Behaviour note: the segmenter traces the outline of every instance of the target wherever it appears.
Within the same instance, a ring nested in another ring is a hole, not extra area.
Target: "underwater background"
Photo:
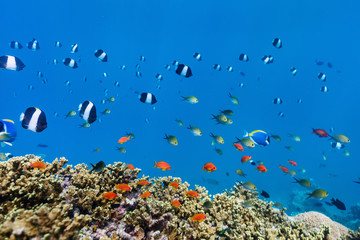
[[[37,1],[31,4],[24,1],[13,2],[5,1],[1,8],[2,36],[0,40],[1,55],[13,55],[20,58],[26,66],[21,72],[0,70],[2,89],[1,119],[13,119],[16,123],[18,135],[12,147],[6,145],[0,152],[10,152],[15,156],[30,154],[42,155],[45,161],[51,162],[54,158],[64,156],[71,164],[104,162],[109,165],[118,160],[142,169],[143,174],[152,176],[177,176],[193,185],[203,185],[213,194],[229,189],[238,181],[245,180],[234,172],[241,168],[246,174],[246,180],[255,183],[260,193],[262,189],[270,194],[269,200],[282,203],[289,215],[308,210],[320,211],[353,229],[360,226],[360,185],[355,183],[360,176],[359,170],[358,125],[360,118],[358,109],[360,101],[357,71],[360,48],[358,44],[360,19],[358,12],[360,5],[357,1],[286,1],[81,1]],[[281,143],[273,139],[267,147],[258,146],[239,152],[231,145],[246,132],[258,129],[281,136]],[[39,134],[22,128],[18,117],[29,107],[39,107],[47,116],[48,128]],[[77,116],[65,119],[65,115],[86,100],[92,101],[97,107],[98,120],[88,128],[78,128],[85,121]],[[312,135],[312,128],[319,128],[349,137],[352,141],[340,150],[332,148],[329,140]],[[226,109],[234,110],[232,125],[217,125],[210,115]],[[304,189],[279,168],[280,164],[296,171],[296,177],[311,179],[313,188]],[[194,76],[185,79],[175,73],[174,59],[191,67]],[[257,171],[253,165],[239,161],[243,155],[251,155],[255,161],[263,161],[268,170],[265,174]],[[153,105],[142,104],[135,92],[152,92],[159,101]],[[210,132],[224,137],[225,145],[215,145],[223,151],[223,155],[217,154],[211,144]],[[322,200],[307,199],[307,193],[317,188],[325,189],[330,195]],[[346,204],[347,210],[342,211],[324,203],[336,197]],[[76,70],[66,67],[61,61],[67,57],[81,59]],[[99,62],[93,55],[96,49],[103,49],[108,55],[108,63]],[[155,161],[165,161],[171,165],[172,170],[162,171],[153,167]],[[135,133],[135,139],[121,145],[116,141],[127,132]],[[31,51],[24,46],[34,38],[39,41],[40,51]],[[196,105],[183,102],[181,96],[195,95],[200,101]],[[200,170],[207,161],[214,163],[218,170],[210,173]],[[174,147],[164,140],[165,134],[176,136],[180,144]],[[204,136],[196,137],[186,128],[189,124],[200,128]],[[264,64],[260,57],[271,54],[274,58],[274,64]],[[25,47],[21,50],[9,48],[10,41],[18,41]],[[273,38],[280,38],[284,44],[280,50],[272,45]],[[228,96],[228,92],[239,98],[239,105],[234,105]],[[80,47],[78,53],[70,53],[71,45],[76,43]],[[249,55],[249,62],[238,61],[241,53]],[[316,77],[321,71],[327,75],[326,83]],[[297,142],[288,136],[289,133],[299,135],[302,141]],[[192,56],[197,51],[203,59],[199,62]],[[283,104],[273,104],[274,98],[282,98]],[[221,64],[222,71],[213,70],[214,64]],[[294,77],[289,70],[295,66],[298,73]],[[62,43],[61,49],[54,46],[55,40]],[[160,82],[154,77],[159,73],[164,77]],[[106,109],[111,109],[110,115],[100,115]],[[296,161],[298,166],[287,164],[290,159]],[[116,147],[125,147],[126,153],[119,152]],[[180,127],[175,119],[183,120],[184,126]],[[115,102],[102,101],[114,96]],[[233,66],[234,72],[227,71],[226,66]],[[320,91],[322,86],[327,86],[328,92]],[[345,220],[339,217],[347,214],[351,217]],[[291,152],[284,146],[291,146],[295,149]],[[166,64],[171,66],[170,72],[164,68]],[[142,63],[139,56],[144,56],[146,60]],[[135,72],[141,72],[142,77],[137,77]],[[53,64],[53,59],[57,59],[59,64]],[[45,143],[48,147],[37,147]],[[350,151],[347,157],[344,150]],[[285,113],[279,118],[279,112]]]

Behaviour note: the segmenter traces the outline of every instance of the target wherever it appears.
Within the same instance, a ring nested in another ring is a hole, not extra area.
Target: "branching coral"
[[[285,213],[285,209],[280,210],[272,208],[272,203],[267,203],[257,198],[257,193],[245,189],[239,185],[235,185],[230,191],[210,196],[205,188],[198,186],[193,189],[189,189],[189,184],[179,178],[167,177],[149,179],[145,175],[140,179],[149,181],[152,185],[146,186],[137,185],[140,169],[130,170],[122,162],[107,166],[103,171],[89,173],[86,164],[81,164],[74,167],[70,165],[64,166],[68,161],[64,158],[57,159],[51,163],[47,163],[45,169],[39,170],[34,169],[30,164],[41,159],[33,155],[28,155],[24,157],[16,157],[0,163],[0,239],[27,239],[31,238],[54,239],[122,239],[134,240],[139,239],[214,239],[329,239],[333,230],[329,225],[319,225],[315,228],[304,220],[291,222]],[[360,234],[348,232],[343,228],[339,235],[355,239]],[[115,192],[118,196],[112,200],[102,198],[104,192]],[[114,187],[122,183],[127,184],[132,190],[123,192]],[[205,214],[201,221],[195,221],[190,218],[197,214]],[[151,192],[151,196],[147,198],[141,198],[141,194],[147,191]],[[178,208],[170,203],[175,200],[179,201],[182,205]],[[190,190],[195,190],[198,196],[186,194]],[[178,188],[170,186],[171,181],[179,184]],[[211,204],[204,205],[209,200]]]

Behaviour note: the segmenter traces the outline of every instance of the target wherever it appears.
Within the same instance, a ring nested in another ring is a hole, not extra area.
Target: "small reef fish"
[[[204,221],[202,220],[206,219],[206,215],[202,214],[203,213],[200,213],[196,214],[192,217],[190,218],[192,221],[199,222]]]
[[[46,167],[45,163],[40,161],[36,161],[36,162],[30,164],[30,166],[36,169],[45,169]]]
[[[123,184],[119,184],[115,186],[115,188],[123,192],[130,191],[131,191],[131,186],[130,188],[127,184],[121,183]]]
[[[241,186],[246,189],[252,191],[250,190],[256,191],[257,189],[257,187],[251,182],[240,182],[240,183],[238,182],[240,186]]]
[[[348,150],[344,150],[344,155],[348,157],[349,155],[350,157],[350,152]]]
[[[221,114],[217,115],[212,115],[212,118],[210,118],[216,120],[217,124],[226,124],[228,119],[227,118],[225,115]]]
[[[213,163],[207,163],[203,166],[202,170],[209,172],[213,172],[213,171],[217,170],[217,169]]]
[[[221,136],[217,135],[214,135],[213,133],[210,133],[210,137],[212,137],[216,142],[220,144],[224,144],[224,140]]]
[[[243,163],[248,161],[253,157],[246,155],[241,158],[241,163]]]
[[[192,132],[194,136],[202,136],[202,134],[201,130],[197,127],[196,127],[189,125],[190,126],[186,129],[188,129]]]
[[[335,141],[343,144],[350,143],[350,139],[344,135],[340,134],[335,134],[334,136],[330,136],[329,134],[330,139],[331,138]]]
[[[213,203],[210,201],[208,200],[204,202],[203,205],[204,208],[209,209],[213,207]]]
[[[227,116],[233,116],[234,112],[231,110],[220,110],[220,114],[221,113]]]
[[[194,198],[199,196],[199,195],[196,191],[190,190],[191,191],[187,191],[186,194],[187,196],[192,197]]]
[[[18,58],[14,56],[6,55],[0,57],[0,69],[5,69],[15,71],[21,71],[25,66],[25,64]]]
[[[126,153],[126,149],[123,147],[118,147],[115,149],[122,153]]]
[[[76,111],[69,111],[65,116],[65,118],[72,117],[76,115]]]
[[[178,189],[179,188],[179,184],[175,181],[172,182],[168,185],[170,186],[174,189]]]
[[[299,183],[301,186],[306,187],[310,187],[311,185],[310,181],[306,179],[298,179],[294,177],[295,182],[292,183]]]
[[[359,177],[359,181],[354,181],[352,182],[356,183],[360,184],[360,179]]]
[[[133,165],[131,164],[127,164],[127,168],[131,170],[134,170],[135,169]]]
[[[285,174],[287,174],[293,177],[294,175],[295,177],[296,173],[294,170],[290,170]]]
[[[106,109],[102,112],[100,113],[103,115],[108,115],[112,112],[111,111],[110,109]]]
[[[234,96],[230,93],[228,93],[228,95],[230,98],[232,103],[236,105],[240,104],[239,103],[239,99],[235,96]]]
[[[102,198],[110,200],[112,200],[117,197],[117,194],[113,192],[107,192],[102,194]]]
[[[264,173],[262,172],[267,172],[267,168],[263,165],[261,164],[256,167],[256,168],[258,171]]]
[[[234,172],[236,172],[236,174],[242,177],[246,177],[246,174],[240,169],[238,169]]]
[[[168,141],[168,143],[174,146],[177,146],[178,145],[178,141],[176,137],[174,136],[165,134],[165,138],[164,139]]]
[[[97,148],[92,151],[94,152],[100,152],[102,150],[99,148]]]
[[[220,149],[215,147],[214,149],[216,153],[220,154],[218,155],[223,155],[223,151]]]
[[[243,145],[248,148],[253,148],[255,147],[255,143],[250,139],[248,138],[240,138],[242,139],[237,138],[238,142],[239,142]]]
[[[335,207],[338,208],[340,210],[346,210],[346,208],[345,204],[338,199],[336,199],[332,198],[331,201],[331,203],[329,205],[337,206]]]
[[[173,200],[175,201],[171,201],[171,205],[176,208],[178,208],[182,205],[181,204],[178,200]]]
[[[279,167],[284,173],[288,173],[289,171],[289,169],[280,165]]]
[[[121,137],[118,141],[118,143],[122,144],[128,141],[129,139],[130,141],[130,136],[126,136],[128,137]]]
[[[325,130],[321,129],[314,129],[313,127],[313,131],[312,134],[314,134],[314,133],[320,137],[328,137],[329,135]]]
[[[7,145],[12,146],[12,144],[11,142],[15,141],[17,134],[16,128],[14,122],[14,121],[7,119],[4,119],[0,120],[0,138],[1,146]]]
[[[328,192],[324,191],[326,190],[321,189],[317,189],[312,192],[310,193],[307,193],[308,196],[307,199],[311,198],[311,197],[316,199],[320,199],[320,200],[328,196]]]
[[[277,202],[272,206],[278,208],[282,208],[282,204],[278,202]]]
[[[295,161],[289,160],[288,163],[294,166],[297,166],[297,163]]]
[[[263,189],[260,195],[266,198],[270,198],[270,195],[265,191]]]
[[[176,67],[176,71],[175,69],[176,74],[177,74],[186,78],[188,78],[192,76],[193,76],[192,72],[190,67],[184,64],[177,64],[175,65]]]
[[[87,123],[84,123],[78,126],[81,128],[89,128],[90,127],[90,123],[86,122]]]
[[[289,134],[291,133],[287,134],[290,135],[288,136],[294,140],[294,141],[298,142],[302,141],[301,140],[300,136],[293,134]]]
[[[89,173],[92,173],[93,171],[98,172],[104,171],[103,170],[105,167],[105,163],[102,161],[99,162],[95,164],[96,165],[91,164],[91,170],[90,168]]]
[[[137,182],[137,185],[146,186],[152,184],[146,180],[141,180]]]
[[[143,103],[148,104],[152,104],[150,105],[157,103],[157,100],[154,94],[145,92],[138,95],[139,100]],[[140,73],[141,76],[141,73],[139,72],[136,73]]]
[[[135,139],[135,135],[134,134],[130,132],[126,132],[125,135],[129,137],[130,137],[131,140]]]
[[[243,137],[249,137],[254,143],[259,145],[266,146],[269,144],[270,144],[270,136],[264,131],[260,130],[256,130],[254,131],[249,133],[245,131],[245,133]]]
[[[88,123],[90,124],[96,121],[97,119],[96,108],[94,104],[90,101],[85,101],[81,104],[80,104],[78,109],[79,111],[79,116]]]
[[[155,166],[153,168],[157,167],[158,168],[159,168],[164,171],[166,170],[170,170],[171,168],[169,164],[163,161],[156,162],[155,160]]]
[[[183,121],[178,119],[174,120],[177,122],[180,127],[183,127]]]
[[[38,108],[33,107],[29,107],[31,108],[26,109],[25,113],[20,114],[20,120],[22,123],[22,127],[25,129],[30,130],[34,132],[41,132],[45,129],[47,128],[47,123],[46,116],[44,112]]]
[[[140,196],[141,198],[145,198],[145,199],[151,196],[151,193],[147,191],[148,192],[146,192],[140,195],[142,196]]]
[[[285,148],[291,151],[295,150],[294,149],[294,147],[290,146],[285,146]]]
[[[243,146],[239,143],[235,143],[237,142],[233,143],[233,146],[239,151],[244,151],[244,150]]]
[[[269,136],[279,142],[281,142],[281,137],[277,135],[271,135]]]
[[[111,97],[105,100],[108,102],[114,102],[115,100],[115,98],[113,97]]]
[[[191,104],[195,104],[199,102],[198,98],[194,96],[185,96],[187,97],[181,96],[182,100],[187,102]]]

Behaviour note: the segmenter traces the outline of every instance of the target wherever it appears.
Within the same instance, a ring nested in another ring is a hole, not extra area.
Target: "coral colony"
[[[283,209],[272,208],[274,204],[258,199],[257,192],[245,189],[245,184],[237,183],[230,191],[210,196],[204,187],[197,186],[193,189],[188,189],[189,184],[179,178],[167,177],[150,179],[146,176],[138,177],[140,169],[133,169],[120,162],[106,166],[101,172],[89,171],[85,164],[73,166],[67,164],[66,158],[55,159],[52,163],[41,164],[42,158],[32,155],[21,157],[14,157],[6,161],[0,162],[0,239],[124,239],[128,240],[151,239],[284,239],[360,239],[360,231],[355,233],[319,213],[313,212],[302,213],[295,217],[288,217]]]

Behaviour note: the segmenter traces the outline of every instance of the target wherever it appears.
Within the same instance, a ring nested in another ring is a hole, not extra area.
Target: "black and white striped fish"
[[[20,115],[20,121],[22,121],[22,127],[28,130],[30,130],[34,132],[41,132],[45,129],[47,128],[47,124],[46,117],[45,113],[41,110],[37,108],[33,107],[29,107],[25,112]]]

